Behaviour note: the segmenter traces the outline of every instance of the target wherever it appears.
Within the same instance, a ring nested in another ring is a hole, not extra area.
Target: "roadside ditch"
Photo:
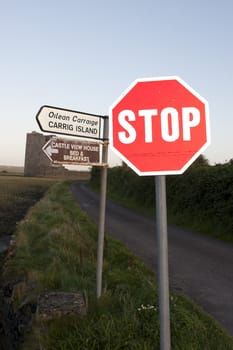
[[[44,321],[67,315],[85,315],[87,311],[87,308],[83,294],[80,292],[55,292],[40,294],[40,295],[36,293],[36,286],[31,284],[30,282],[15,279],[11,281],[5,281],[3,277],[4,266],[14,253],[14,241],[13,236],[9,241],[9,237],[2,240],[0,245],[1,249],[0,257],[1,263],[0,292],[0,350],[17,350],[20,348],[20,344],[24,341],[25,335],[31,331],[33,321]],[[20,305],[17,305],[16,301],[19,295],[20,295],[23,300]]]
[[[18,348],[20,341],[20,336],[19,327],[20,323],[19,319],[19,315],[16,315],[11,304],[8,301],[12,293],[13,286],[8,285],[7,287],[4,283],[2,276],[3,267],[11,241],[11,235],[1,237],[0,243],[0,262],[1,266],[0,285],[0,350],[14,350]]]

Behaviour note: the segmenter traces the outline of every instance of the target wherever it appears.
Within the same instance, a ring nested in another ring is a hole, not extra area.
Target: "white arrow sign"
[[[52,148],[50,144],[50,139],[43,147],[42,149],[47,156],[50,160],[51,161],[52,161],[52,157],[51,159],[52,154],[56,154],[60,151],[58,149]]]
[[[105,116],[96,115],[85,113],[49,106],[42,106],[36,116],[37,121],[41,130],[46,132],[58,134],[68,135],[94,139],[105,139],[104,130],[104,124]]]

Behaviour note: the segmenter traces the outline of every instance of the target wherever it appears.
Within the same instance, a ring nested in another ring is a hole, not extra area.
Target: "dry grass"
[[[1,175],[17,175],[15,174],[19,175],[23,175],[24,169],[24,167],[18,166],[12,166],[0,165],[0,171]]]

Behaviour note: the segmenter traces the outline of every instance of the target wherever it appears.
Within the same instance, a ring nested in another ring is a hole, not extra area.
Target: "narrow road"
[[[219,241],[199,234],[186,231],[173,227],[168,227],[169,263],[169,275],[170,287],[179,292],[187,295],[206,311],[215,318],[230,335],[233,336],[233,245],[229,245]],[[151,218],[141,215],[123,207],[111,201],[107,201],[106,216],[106,232],[115,238],[120,240],[133,252],[140,257],[156,272],[156,244],[155,221]],[[82,184],[73,184],[72,191],[79,204],[85,212],[98,223],[99,209],[99,199],[98,195]]]

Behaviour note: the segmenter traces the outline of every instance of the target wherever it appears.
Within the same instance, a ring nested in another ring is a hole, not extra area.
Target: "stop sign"
[[[134,82],[129,87],[116,101],[110,108],[110,145],[114,152],[139,175],[152,175],[179,174],[183,173],[202,152],[206,149],[210,142],[209,119],[208,102],[182,80],[178,77],[165,77],[160,78],[139,79]]]

